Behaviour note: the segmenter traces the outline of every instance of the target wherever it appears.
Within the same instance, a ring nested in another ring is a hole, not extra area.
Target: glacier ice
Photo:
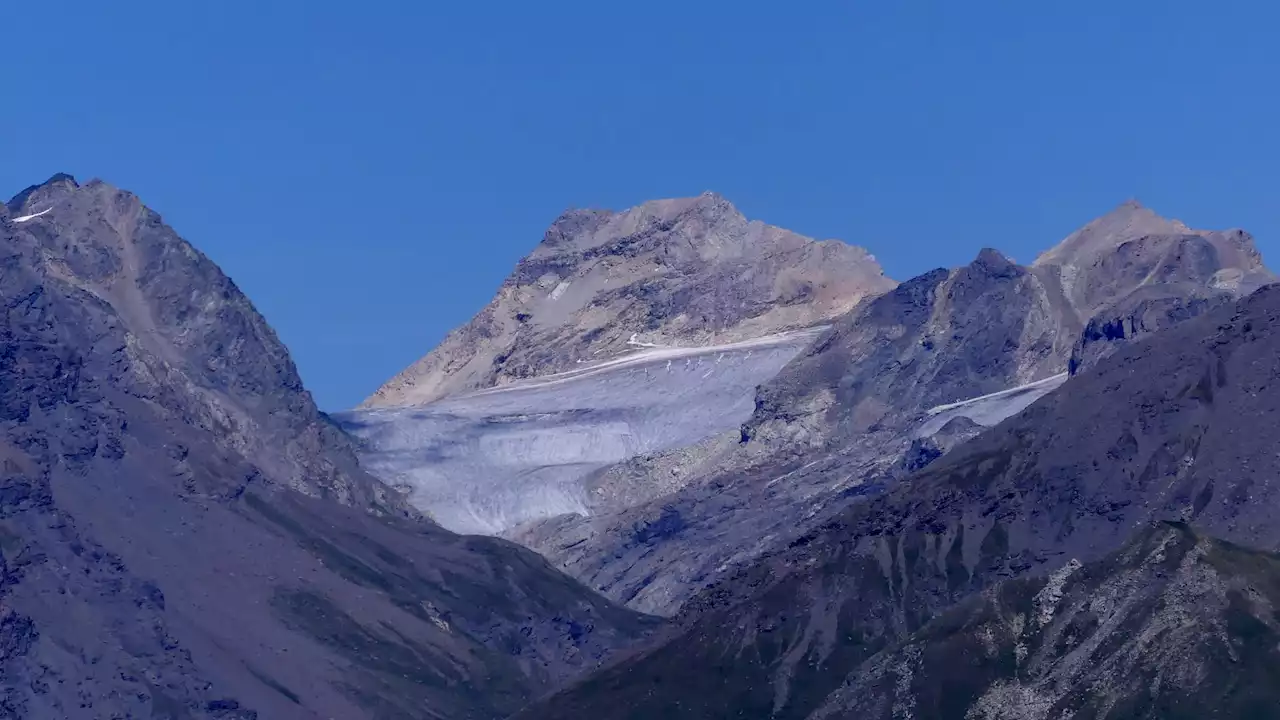
[[[357,410],[334,415],[343,428],[361,441],[364,466],[389,483],[407,488],[410,500],[448,529],[465,533],[496,534],[524,522],[567,513],[589,514],[593,503],[582,482],[590,472],[628,458],[691,444],[738,426],[752,414],[756,386],[770,379],[824,328],[815,328],[732,344],[693,348],[648,348],[619,358],[551,376],[447,398],[422,406]]]

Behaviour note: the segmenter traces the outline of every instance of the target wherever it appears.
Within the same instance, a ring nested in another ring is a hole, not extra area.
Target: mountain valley
[[[351,411],[321,413],[273,330],[229,277],[128,191],[59,174],[1,204],[0,467],[0,718],[601,718],[959,718],[986,719],[1278,717],[1280,534],[1273,522],[1280,458],[1271,439],[1280,411],[1269,385],[1280,373],[1280,291],[1247,232],[1196,230],[1127,201],[1022,266],[988,247],[966,265],[891,281],[867,250],[750,221],[720,195],[652,201],[624,211],[574,210],[560,216],[477,316]]]
[[[883,279],[878,290],[860,293],[842,315],[810,324],[809,337],[775,363],[754,351],[752,371],[731,377],[715,370],[691,385],[668,363],[647,364],[644,354],[677,351],[636,346],[642,324],[613,329],[614,342],[599,341],[608,354],[635,360],[575,363],[584,369],[509,382],[496,390],[469,391],[414,407],[366,409],[337,417],[361,441],[366,464],[386,480],[407,487],[420,510],[452,521],[461,506],[469,517],[458,527],[513,538],[612,599],[645,612],[670,615],[701,588],[836,512],[852,498],[874,494],[1024,407],[1129,342],[1229,302],[1273,280],[1246,232],[1194,230],[1130,201],[1081,228],[1026,267],[986,248],[965,268],[935,270],[900,284]],[[740,215],[715,195],[661,204],[688,210],[656,226],[668,242],[722,246],[721,235],[740,232]],[[651,317],[654,310],[635,295],[603,292],[581,302],[591,309],[604,302],[614,318]],[[509,336],[498,357],[517,356],[544,347],[544,329]],[[560,247],[563,218],[524,264]],[[497,322],[493,304],[451,338],[474,336],[479,325]],[[441,416],[469,418],[463,435],[437,430]],[[632,235],[606,240],[592,224],[589,243],[633,247]],[[664,300],[661,317],[689,317],[691,308]],[[422,361],[431,366],[458,341],[452,338]],[[636,375],[643,365],[647,385],[635,388],[617,369]],[[846,283],[870,276],[865,251],[856,251],[864,260]],[[522,276],[519,269],[493,302],[501,304]],[[647,421],[618,420],[621,398],[629,419],[642,412]],[[658,442],[645,422],[673,432]],[[652,203],[620,214],[626,217],[651,212]],[[579,332],[573,320],[555,332]],[[683,276],[668,275],[663,282],[668,289]],[[590,390],[575,375],[600,382]],[[700,283],[706,270],[687,276]]]

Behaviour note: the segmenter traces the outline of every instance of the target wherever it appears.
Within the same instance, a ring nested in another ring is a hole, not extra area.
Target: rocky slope
[[[379,389],[362,407],[419,405],[454,394],[575,369],[581,363],[609,360],[636,350],[635,342],[670,346],[702,346],[736,342],[812,325],[841,315],[866,297],[893,287],[873,258],[861,249],[836,241],[815,241],[757,221],[748,221],[725,198],[708,193],[692,198],[653,201],[622,212],[594,210],[570,211],[556,220],[534,252],[520,262],[493,299],[475,318],[448,335],[441,345]]]
[[[623,473],[632,486],[673,471],[685,480],[672,492],[620,510],[554,518],[512,529],[507,535],[541,552],[558,566],[615,599],[650,612],[670,613],[702,586],[835,512],[852,497],[875,493],[981,431],[1009,417],[1064,382],[1070,369],[1082,370],[1143,333],[1168,327],[1207,311],[1272,278],[1244,232],[1193,231],[1129,202],[1073,234],[1031,267],[1020,266],[988,248],[966,267],[928,272],[856,307],[757,392],[755,411],[737,434],[631,464]],[[1061,277],[1073,279],[1064,292]]]
[[[363,718],[498,718],[646,633],[654,621],[612,605],[555,571],[534,554],[499,540],[458,537],[418,518],[399,497],[359,468],[347,438],[317,411],[279,340],[231,281],[130,194],[97,181],[81,186],[60,175],[17,196],[0,210],[0,491],[0,718]]]
[[[1280,418],[1270,386],[1280,367],[1280,289],[1272,286],[1118,350],[1021,412],[883,492],[854,502],[823,525],[717,581],[683,606],[678,630],[633,658],[607,669],[524,716],[532,718],[749,717],[804,718],[826,707],[839,717],[857,704],[840,690],[897,670],[891,660],[904,646],[911,663],[911,637],[931,638],[929,626],[954,604],[1009,579],[1047,575],[1077,560],[1088,565],[1121,547],[1143,524],[1163,520],[1187,521],[1211,537],[1265,551],[1280,549],[1280,532],[1271,518],[1280,502],[1280,459],[1270,442]],[[1276,626],[1268,608],[1272,589],[1258,586],[1271,572],[1229,567],[1231,553],[1210,542],[1207,554],[1179,576],[1181,565],[1166,568],[1170,577],[1147,590],[1178,602],[1167,616],[1158,603],[1127,617],[1135,629],[1154,628],[1194,604],[1201,612],[1184,618],[1191,630],[1138,646],[1142,654],[1125,659],[1120,648],[1104,645],[1099,661],[1121,661],[1111,686],[1087,687],[1082,698],[1068,692],[1078,679],[1064,657],[998,686],[999,677],[956,676],[975,691],[986,717],[1048,717],[1058,701],[1096,709],[1092,717],[1135,717],[1106,712],[1110,698],[1143,700],[1133,692],[1162,651],[1183,651],[1185,662],[1168,664],[1178,680],[1248,717],[1250,697],[1230,677],[1240,672],[1222,652],[1259,653]],[[1057,700],[1021,716],[1011,713],[1001,687]],[[1122,561],[1113,579],[1160,569]],[[1189,590],[1177,583],[1212,569],[1219,577]],[[1147,697],[1157,703],[1177,699],[1176,687]],[[1121,587],[1111,599],[1141,598],[1141,591]],[[1028,663],[1045,643],[1026,637]],[[1138,717],[1158,716],[1160,704],[1133,709]],[[1101,604],[1092,611],[1098,620],[1118,617]],[[906,680],[892,691],[910,699],[914,687]],[[1063,584],[1065,599],[1083,598],[1083,592]],[[1272,562],[1241,550],[1242,562]],[[1237,625],[1219,634],[1214,617]],[[1068,683],[1050,688],[1037,684],[1048,677]],[[1265,661],[1244,671],[1265,673],[1271,660]],[[1116,643],[1131,636],[1127,629],[1111,635]],[[1075,627],[1083,643],[1089,626]]]
[[[838,321],[820,349],[792,363],[759,393],[757,412],[748,425],[752,435],[783,435],[785,440],[825,443],[828,437],[858,433],[937,406],[1012,388],[1084,367],[1140,333],[1157,330],[1248,293],[1276,279],[1264,266],[1250,236],[1241,231],[1195,231],[1130,201],[1075,232],[1028,267],[1016,265],[993,250],[983,250],[968,267],[922,275],[898,292],[894,301],[868,305]]]
[[[1005,582],[962,603],[899,644],[868,661],[812,715],[813,719],[838,718],[1040,719],[1073,717],[1174,718],[1262,718],[1280,715],[1280,557],[1202,536],[1182,523],[1157,523],[1139,532],[1125,547],[1103,560],[1083,565],[1073,561],[1051,575]]]

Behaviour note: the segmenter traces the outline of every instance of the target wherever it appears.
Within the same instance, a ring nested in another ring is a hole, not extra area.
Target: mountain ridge
[[[1269,552],[1280,546],[1270,511],[1279,499],[1273,482],[1277,460],[1266,439],[1277,418],[1272,400],[1259,391],[1274,374],[1280,334],[1280,288],[1270,284],[1232,305],[1223,306],[1122,348],[1021,412],[877,495],[852,503],[816,528],[715,581],[683,606],[671,636],[622,663],[596,674],[523,717],[564,717],[567,711],[603,718],[735,716],[808,717],[875,655],[908,637],[963,599],[1005,579],[1049,574],[1074,558],[1089,564],[1121,546],[1143,522],[1165,519],[1187,522],[1218,539]]]
[[[840,314],[865,297],[892,285],[867,251],[836,241],[816,241],[745,217],[721,195],[706,193],[696,197],[651,201],[621,212],[597,210],[568,211],[552,224],[537,247],[517,265],[493,299],[474,319],[451,332],[439,346],[380,388],[360,408],[421,404],[449,395],[570,369],[579,363],[611,358],[632,349],[629,340],[667,345],[694,345],[736,341],[816,324]]]
[[[283,345],[233,282],[132,195],[97,181],[80,185],[56,176],[51,184],[23,192],[17,218],[0,220],[0,480],[0,684],[0,717],[9,718],[319,718],[499,718],[654,630],[656,620],[617,607],[553,569],[536,554],[502,540],[456,536],[424,520],[395,493],[358,466],[350,439],[316,409]]]
[[[1089,264],[1077,275],[1081,285],[1106,302],[1090,319],[1060,291],[1058,267],[1020,266],[988,247],[966,266],[927,272],[855,307],[756,391],[755,409],[733,441],[722,437],[608,472],[609,483],[666,485],[667,473],[682,479],[672,490],[629,507],[584,516],[565,516],[519,527],[505,534],[545,554],[553,563],[616,600],[653,613],[670,614],[699,589],[859,497],[880,492],[900,478],[1054,390],[1070,374],[1084,372],[1116,351],[1232,301],[1243,287],[1214,287],[1213,278],[1240,254],[1168,253],[1185,245],[1208,251],[1216,246],[1190,235],[1156,236],[1101,237],[1107,247],[1122,248]],[[976,421],[961,429],[944,427],[952,417]],[[1274,278],[1261,266],[1250,270],[1258,280]],[[1226,234],[1230,242],[1251,243],[1247,236]],[[938,407],[952,407],[936,419],[928,413]],[[990,395],[995,401],[970,402]]]

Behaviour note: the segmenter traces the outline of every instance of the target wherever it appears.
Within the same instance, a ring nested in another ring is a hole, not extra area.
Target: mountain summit
[[[706,193],[696,197],[652,201],[625,211],[581,210],[567,212],[554,222],[533,252],[520,262],[490,303],[465,325],[449,334],[441,345],[388,382],[364,403],[364,407],[418,405],[457,393],[507,384],[515,380],[544,376],[622,355],[644,346],[707,345],[743,340],[824,322],[845,313],[863,299],[894,286],[867,251],[838,241],[817,241],[745,217],[721,195]]]
[[[1261,256],[1249,234],[1239,229],[1217,231],[1192,229],[1180,221],[1166,219],[1131,199],[1084,226],[1038,257],[1032,267],[1043,271],[1059,285],[1067,301],[1084,322],[1123,293],[1154,284],[1175,285],[1182,290],[1225,291],[1234,296],[1246,294],[1274,280],[1275,276],[1263,266]]]

